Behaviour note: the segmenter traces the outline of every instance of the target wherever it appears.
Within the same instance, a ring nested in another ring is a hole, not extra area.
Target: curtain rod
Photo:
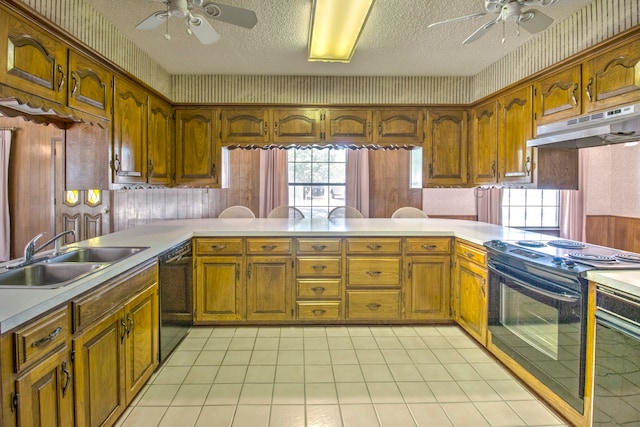
[[[0,131],[8,130],[11,131],[16,131],[20,129],[16,127],[0,127]]]

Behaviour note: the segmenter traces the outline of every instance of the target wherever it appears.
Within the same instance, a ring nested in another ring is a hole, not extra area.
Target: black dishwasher
[[[159,357],[161,363],[166,359],[187,334],[193,322],[192,245],[191,241],[185,241],[164,252],[158,257],[159,267],[159,301],[160,311],[159,315],[160,325]]]
[[[605,288],[598,287],[596,297],[596,337],[593,426],[640,426],[640,298]]]

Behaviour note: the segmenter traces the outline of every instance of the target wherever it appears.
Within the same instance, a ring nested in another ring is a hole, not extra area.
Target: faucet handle
[[[46,232],[41,232],[29,241],[25,247],[24,252],[24,261],[30,261],[33,256],[35,252],[35,247],[37,240],[46,234]]]

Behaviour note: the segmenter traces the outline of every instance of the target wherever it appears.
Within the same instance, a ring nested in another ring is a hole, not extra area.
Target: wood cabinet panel
[[[212,109],[176,109],[176,183],[197,186],[208,186],[215,187],[219,186],[221,152],[219,143],[216,134],[216,111]]]
[[[399,254],[401,251],[401,239],[397,238],[346,238],[347,252],[350,254]]]
[[[532,86],[524,86],[506,94],[498,100],[499,111],[498,120],[498,181],[505,183],[519,183],[524,184],[533,182],[532,170],[534,163],[532,149],[526,145],[527,140],[532,139],[532,122],[533,118],[532,99]]]
[[[347,318],[355,320],[392,320],[400,318],[400,290],[383,290],[375,291],[365,290],[361,291],[355,290],[349,290],[347,293],[347,299],[348,309]]]
[[[448,319],[450,303],[450,278],[451,264],[449,255],[437,255],[433,256],[413,256],[406,259],[407,280],[405,284],[405,319]]]
[[[298,319],[303,320],[313,320],[317,321],[330,320],[337,320],[341,319],[341,303],[337,301],[333,302],[329,301],[323,302],[315,302],[299,301],[297,304],[297,311]]]
[[[313,254],[317,255],[324,254],[340,254],[342,247],[342,240],[338,238],[336,239],[296,239],[297,247],[297,254]]]
[[[247,256],[247,320],[288,320],[292,318],[292,292],[291,288],[292,272],[291,258],[287,256]]]
[[[396,110],[388,109],[383,110],[377,110],[375,113],[375,120],[377,131],[375,138],[375,142],[379,144],[404,145],[418,145],[422,144],[426,137],[424,128],[425,124],[425,114],[423,109],[400,109]]]
[[[247,253],[254,254],[291,254],[292,250],[292,240],[287,238],[251,238],[246,240]]]
[[[452,283],[453,288],[452,309],[455,321],[484,346],[487,344],[487,281],[488,275],[486,267],[486,251],[482,248],[458,240],[456,248],[455,276]]]
[[[456,242],[456,255],[481,265],[486,265],[487,259],[487,255],[485,250],[471,245],[460,242]]]
[[[242,256],[197,256],[196,261],[196,299],[195,318],[196,322],[223,320],[241,320],[244,316],[244,307],[245,293],[243,287],[243,276],[241,272],[243,261]]]
[[[109,190],[109,151],[111,136],[109,129],[104,129],[99,126],[79,123],[65,130],[64,177],[64,184],[65,190],[88,190],[92,189]],[[85,240],[76,235],[77,240]]]
[[[373,111],[362,109],[355,110],[333,109],[328,109],[325,113],[325,129],[324,140],[328,143],[346,143],[353,144],[357,143],[366,144],[373,142],[372,125]]]
[[[316,299],[335,298],[341,298],[342,278],[327,278],[323,279],[301,278],[296,279],[297,298]]]
[[[273,109],[273,116],[274,123],[273,128],[273,142],[279,144],[296,144],[317,143],[321,142],[321,119],[322,109]]]
[[[450,254],[451,250],[451,238],[405,238],[405,250],[407,254],[446,254]]]
[[[174,169],[175,165],[175,159],[174,155],[175,145],[175,121],[173,115],[173,108],[169,103],[151,94],[148,98],[148,128],[147,132],[148,140],[147,146],[148,160],[148,182],[154,184],[163,184],[167,185],[173,182],[175,173]]]
[[[470,183],[475,185],[490,184],[496,183],[498,179],[497,149],[498,145],[498,119],[497,104],[496,100],[492,100],[478,106],[472,110],[471,117],[471,134],[469,148],[469,157]]]
[[[271,120],[271,110],[264,108],[244,108],[242,109],[222,109],[220,113],[220,140],[223,145],[230,144],[265,144],[269,142],[271,137],[269,128]]]
[[[400,286],[401,259],[397,257],[381,258],[377,257],[363,258],[349,257],[347,260],[347,287],[359,286],[364,287],[396,287]]]
[[[68,66],[69,68],[68,75],[69,81],[67,102],[69,106],[101,117],[107,118],[111,118],[111,108],[113,84],[113,73],[100,65],[74,50],[69,50]]]
[[[195,249],[196,255],[240,254],[243,254],[243,240],[240,238],[199,238],[195,240]]]
[[[342,271],[342,259],[338,257],[331,258],[327,257],[321,258],[308,258],[298,258],[296,265],[296,274],[299,276],[314,276],[318,277],[325,276],[333,276],[340,275]]]
[[[582,111],[581,86],[582,88],[581,75],[581,66],[577,65],[570,68],[556,72],[535,82],[534,87],[535,113],[535,124],[539,125],[556,121],[580,115]]]
[[[15,356],[16,367],[18,372],[31,366],[37,362],[58,346],[63,345],[70,337],[70,321],[67,306],[52,313],[15,331],[14,334]]]
[[[467,183],[467,127],[466,110],[428,110],[426,123],[427,135],[426,145],[423,154],[423,186],[454,185],[462,185]]]

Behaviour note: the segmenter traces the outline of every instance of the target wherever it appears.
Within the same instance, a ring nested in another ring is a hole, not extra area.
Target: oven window
[[[559,336],[559,311],[554,306],[550,306],[532,298],[501,282],[501,302],[500,323],[514,334],[527,343],[554,360],[558,360]]]

